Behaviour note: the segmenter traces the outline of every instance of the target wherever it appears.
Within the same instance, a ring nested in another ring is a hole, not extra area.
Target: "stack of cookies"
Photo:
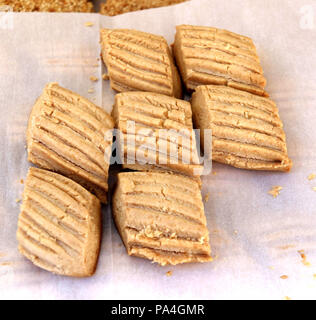
[[[113,218],[129,255],[145,258],[162,265],[192,262],[207,262],[212,260],[207,226],[201,193],[201,178],[206,161],[216,161],[242,169],[280,171],[290,171],[292,163],[287,154],[286,138],[276,105],[265,90],[266,80],[252,39],[231,32],[214,28],[178,25],[172,52],[163,37],[133,30],[118,30],[102,29],[100,33],[102,58],[107,68],[111,87],[117,92],[111,115],[81,96],[61,87],[56,83],[49,83],[34,105],[29,121],[27,133],[28,160],[42,169],[31,168],[26,181],[17,234],[20,252],[37,265],[55,273],[71,276],[88,276],[94,273],[97,262],[101,236],[101,203],[107,203],[109,165],[114,154],[123,171],[118,174],[112,201]],[[188,94],[193,92],[191,102],[183,100],[182,83]],[[201,157],[199,139],[203,151],[210,150]],[[198,138],[194,129],[199,129],[201,133]]]

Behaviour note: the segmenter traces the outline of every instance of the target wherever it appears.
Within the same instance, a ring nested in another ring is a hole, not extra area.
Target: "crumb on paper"
[[[172,271],[168,271],[167,273],[166,271],[166,275],[169,277],[172,276]]]
[[[280,186],[273,186],[269,192],[267,193],[273,196],[275,199],[280,193],[280,191],[284,188]]]
[[[288,276],[287,275],[283,275],[279,277],[282,279],[288,279]]]
[[[91,66],[95,67],[99,67],[99,64],[94,64]]]
[[[90,76],[90,80],[94,82],[96,82],[100,79],[94,76]]]
[[[316,187],[312,187],[313,191],[315,191],[316,193]]]
[[[212,171],[212,172],[213,175],[217,175],[217,172],[216,171]]]
[[[9,261],[0,263],[1,266],[7,266],[12,265],[12,262],[7,262]]]
[[[302,264],[308,267],[311,266],[311,263],[307,261],[306,255],[304,250],[299,250],[298,253],[300,254],[302,261],[301,259]]]
[[[236,230],[234,230],[234,234],[236,234],[237,236],[238,232],[237,230]]]
[[[316,281],[316,274],[313,274],[313,277]]]
[[[20,183],[23,184],[24,184],[24,180],[22,179],[20,179]]]
[[[88,89],[88,93],[94,93],[94,89],[93,88],[89,88],[91,89]]]
[[[109,80],[109,75],[104,73],[102,76],[102,79],[106,81],[107,80]]]
[[[208,192],[204,197],[204,201],[207,202],[209,201],[210,193]]]
[[[310,181],[315,179],[316,178],[316,174],[315,173],[311,173],[308,177],[308,181],[309,179]]]
[[[87,27],[91,27],[95,24],[92,22],[85,22],[85,26]]]
[[[293,244],[289,244],[287,245],[279,246],[278,249],[285,250],[287,250],[291,248],[294,248],[296,246]]]
[[[292,300],[289,296],[285,296],[284,299],[287,300]]]
[[[16,203],[20,203],[21,201],[20,197],[19,199],[18,197],[16,200]]]
[[[273,266],[269,266],[269,269],[274,270],[276,268]]]

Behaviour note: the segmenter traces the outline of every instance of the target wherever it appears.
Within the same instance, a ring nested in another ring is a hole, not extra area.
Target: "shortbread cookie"
[[[92,1],[82,0],[24,0],[0,0],[0,5],[7,5],[12,7],[13,11],[29,12],[31,11],[54,12],[92,12],[93,6]]]
[[[19,245],[19,251],[36,265],[48,271],[62,275],[78,277],[91,276],[95,270],[99,254],[101,231],[101,221],[100,202],[97,198],[75,182],[61,175],[41,169],[30,168],[26,179],[22,205],[18,223],[17,237]]]
[[[204,262],[211,261],[209,241],[209,237],[200,190],[197,182],[188,177],[171,173],[151,172],[127,172],[118,174],[118,184],[112,201],[114,219],[125,246],[129,255],[136,256],[149,259],[161,265],[185,263],[190,262]]]
[[[106,196],[108,188],[108,171],[111,152],[112,134],[114,123],[110,115],[103,110],[86,99],[68,90],[61,87],[56,83],[50,83],[46,87],[34,106],[29,119],[27,134],[28,157],[29,161],[43,168],[55,171],[69,177],[82,185],[97,196],[104,204],[107,200]]]
[[[219,85],[225,85],[263,96],[268,96],[264,89],[266,82],[260,62],[256,52],[255,46],[250,38],[243,36],[224,30],[208,27],[201,27],[185,25],[177,26],[177,30],[173,47],[175,58],[184,82],[188,90],[193,90],[199,85],[206,85],[210,84]]]
[[[133,30],[121,29],[101,29],[100,33],[101,41],[102,57],[104,62],[107,67],[111,85],[113,89],[119,92],[132,91],[146,91],[155,92],[179,98],[182,94],[181,81],[168,45],[165,39],[161,36],[151,34]]]
[[[272,100],[229,87],[209,85],[210,86],[199,86],[193,95],[192,100],[193,118],[196,127],[201,129],[201,135],[202,147],[207,145],[204,129],[211,129],[212,143],[212,160],[231,165],[239,168],[257,170],[288,171],[291,169],[292,163],[287,154],[286,137],[283,129],[283,125],[279,117],[277,106]]]
[[[147,9],[160,7],[167,6],[184,2],[189,0],[140,0],[136,1],[124,0],[107,0],[105,3],[101,4],[100,13],[109,16],[113,16],[129,12]]]
[[[201,174],[201,167],[199,160],[194,132],[192,122],[192,113],[190,103],[185,101],[155,93],[141,92],[126,92],[115,95],[115,104],[112,113],[117,128],[121,133],[119,146],[123,167],[137,170],[142,169],[144,170],[153,169],[173,171],[191,176]]]

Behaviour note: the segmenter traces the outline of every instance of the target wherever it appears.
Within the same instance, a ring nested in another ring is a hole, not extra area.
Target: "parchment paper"
[[[93,14],[16,13],[8,17],[8,23],[0,23],[0,134],[0,178],[0,299],[22,298],[33,299],[206,299],[304,299],[316,298],[316,192],[312,189],[316,183],[307,179],[308,175],[316,171],[316,83],[316,62],[316,7],[314,1],[258,0],[197,0],[171,7],[132,13],[112,18]],[[128,256],[112,222],[110,206],[103,208],[103,235],[101,252],[96,274],[88,279],[74,279],[53,275],[34,266],[18,253],[15,235],[20,204],[15,201],[21,198],[23,187],[19,180],[25,178],[28,167],[25,146],[25,133],[28,116],[34,102],[47,82],[54,81],[89,98],[110,112],[114,95],[106,81],[90,82],[89,77],[93,75],[100,78],[105,69],[99,58],[99,27],[132,28],[163,35],[172,44],[176,25],[181,23],[215,26],[253,37],[268,81],[267,90],[278,104],[287,137],[289,154],[295,164],[290,174],[245,171],[214,163],[214,173],[203,178],[203,195],[210,193],[209,200],[205,205],[214,259],[213,263],[180,265],[173,267],[160,267],[145,260]],[[284,187],[276,199],[267,193],[275,185]],[[94,26],[86,27],[85,22],[93,22]],[[307,258],[302,257],[298,250],[303,250]],[[172,277],[165,276],[168,270],[172,271]],[[94,89],[94,93],[87,93],[90,88]]]

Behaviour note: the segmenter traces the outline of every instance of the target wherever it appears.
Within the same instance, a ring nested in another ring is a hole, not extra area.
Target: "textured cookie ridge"
[[[118,184],[112,201],[114,220],[127,250],[127,254],[148,259],[163,265],[193,262],[211,262],[209,238],[201,195],[198,183],[190,178],[178,174],[155,172],[126,172],[118,174]]]
[[[91,276],[95,270],[99,254],[101,231],[101,221],[100,202],[95,196],[73,181],[61,175],[46,170],[35,168],[30,168],[26,179],[22,205],[18,223],[17,237],[21,254],[33,262],[37,266],[54,273],[67,276],[82,277]]]
[[[45,169],[55,171],[69,177],[82,185],[97,196],[104,204],[107,200],[106,196],[108,188],[108,171],[111,152],[112,134],[114,123],[110,115],[103,110],[86,99],[68,90],[61,87],[56,83],[50,83],[45,87],[43,92],[36,102],[32,110],[29,120],[27,135],[28,157],[29,161]]]
[[[112,113],[115,123],[116,128],[121,132],[120,145],[120,154],[123,167],[135,170],[160,170],[173,171],[187,175],[192,176],[200,174],[202,167],[198,156],[196,140],[192,122],[192,112],[190,102],[159,94],[146,92],[126,92],[115,95],[115,104]]]
[[[107,68],[112,89],[119,92],[132,91],[146,91],[155,92],[179,98],[182,96],[181,81],[168,45],[165,39],[161,36],[133,30],[123,29],[100,29],[101,45],[101,52],[103,60]]]
[[[198,86],[192,97],[192,107],[195,126],[201,129],[201,135],[202,147],[208,143],[203,135],[204,129],[210,129],[212,136],[212,160],[231,165],[239,168],[256,170],[289,171],[292,166],[292,161],[289,159],[287,151],[286,138],[276,104],[270,98],[262,97],[229,87],[209,85],[210,86]]]
[[[193,90],[199,85],[225,85],[262,96],[268,96],[264,89],[266,84],[266,81],[254,43],[250,38],[225,30],[209,27],[202,27],[186,25],[181,25],[176,27],[177,30],[173,47],[175,58],[184,82],[188,90]]]

